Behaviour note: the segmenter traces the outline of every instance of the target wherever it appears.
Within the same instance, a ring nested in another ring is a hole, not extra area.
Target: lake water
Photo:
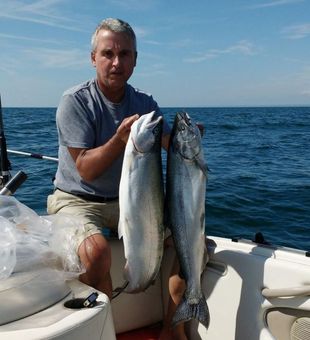
[[[257,232],[262,232],[267,240],[272,243],[306,250],[310,249],[310,107],[266,107],[248,108],[241,108],[182,108],[189,113],[193,120],[204,124],[205,130],[203,141],[204,153],[210,170],[206,195],[206,231],[208,235],[228,237],[242,237],[252,239]],[[3,108],[4,127],[8,149],[28,152],[57,157],[57,134],[55,124],[55,108]],[[57,167],[56,162],[9,154],[13,174],[21,169],[28,175],[28,179],[15,194],[16,198],[40,214],[46,214],[46,196],[54,190],[52,180]],[[163,108],[163,114],[171,124],[176,113],[180,108]]]

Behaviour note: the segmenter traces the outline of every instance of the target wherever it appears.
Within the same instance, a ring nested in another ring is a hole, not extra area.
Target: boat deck
[[[117,340],[138,340],[136,339],[143,340],[158,340],[161,328],[161,324],[157,323],[157,324],[147,327],[139,328],[139,329],[126,332],[118,334],[116,335]]]

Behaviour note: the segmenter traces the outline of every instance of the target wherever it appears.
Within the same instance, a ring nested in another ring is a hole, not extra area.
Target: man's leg
[[[105,238],[100,234],[94,234],[94,235],[87,237],[81,244],[78,250],[78,254],[83,265],[85,266],[86,272],[80,275],[80,280],[84,283],[91,286],[96,289],[100,291],[105,293],[111,300],[112,296],[112,283],[110,274],[111,262],[111,250],[110,246]]]
[[[179,273],[180,267],[177,259],[175,258],[171,273],[169,279],[168,285],[169,289],[169,295],[170,293],[167,311],[163,323],[163,328],[160,335],[160,340],[168,340],[172,339],[177,340],[187,340],[184,327],[184,323],[181,323],[173,327],[172,326],[172,320],[177,307],[181,301],[184,292],[186,287],[184,280],[180,278]]]
[[[74,237],[76,244],[76,250],[82,264],[84,265],[86,272],[80,275],[80,280],[84,283],[89,285],[107,294],[110,299],[112,295],[112,286],[110,274],[111,262],[111,249],[109,244],[102,234],[101,226],[106,224],[117,225],[118,217],[118,207],[117,203],[109,204],[97,203],[86,201],[74,195],[57,190],[53,194],[48,197],[48,214],[62,214],[71,215],[79,220],[81,224],[81,228]],[[107,221],[105,221],[105,215],[107,215]]]

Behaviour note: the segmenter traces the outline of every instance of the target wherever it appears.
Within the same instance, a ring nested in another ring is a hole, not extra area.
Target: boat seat
[[[167,261],[168,257],[173,258],[172,256],[167,256],[166,251],[162,263],[162,267],[157,279],[154,284],[149,287],[146,291],[134,294],[122,293],[114,299],[111,302],[115,329],[117,334],[141,328],[161,322],[164,316],[168,301],[168,279],[172,264],[171,262]],[[122,240],[114,239],[113,238],[109,240],[112,251],[112,262],[111,275],[114,289],[116,287],[120,287],[124,284],[123,271],[125,263],[123,244]],[[174,251],[169,248],[167,252]],[[127,309],[129,305],[131,309]]]
[[[10,277],[5,280],[0,280],[0,326],[23,318],[36,313],[49,307],[61,300],[70,293],[70,289],[63,279],[63,277],[54,270],[46,268],[48,269],[37,270],[26,272],[13,273]]]

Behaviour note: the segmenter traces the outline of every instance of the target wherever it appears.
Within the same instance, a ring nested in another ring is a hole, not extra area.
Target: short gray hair
[[[126,22],[120,19],[108,18],[104,20],[97,26],[97,27],[91,38],[91,44],[92,52],[96,51],[97,45],[97,38],[99,31],[104,30],[106,30],[118,33],[123,33],[127,34],[130,39],[132,39],[135,51],[137,50],[136,36],[131,26]]]

